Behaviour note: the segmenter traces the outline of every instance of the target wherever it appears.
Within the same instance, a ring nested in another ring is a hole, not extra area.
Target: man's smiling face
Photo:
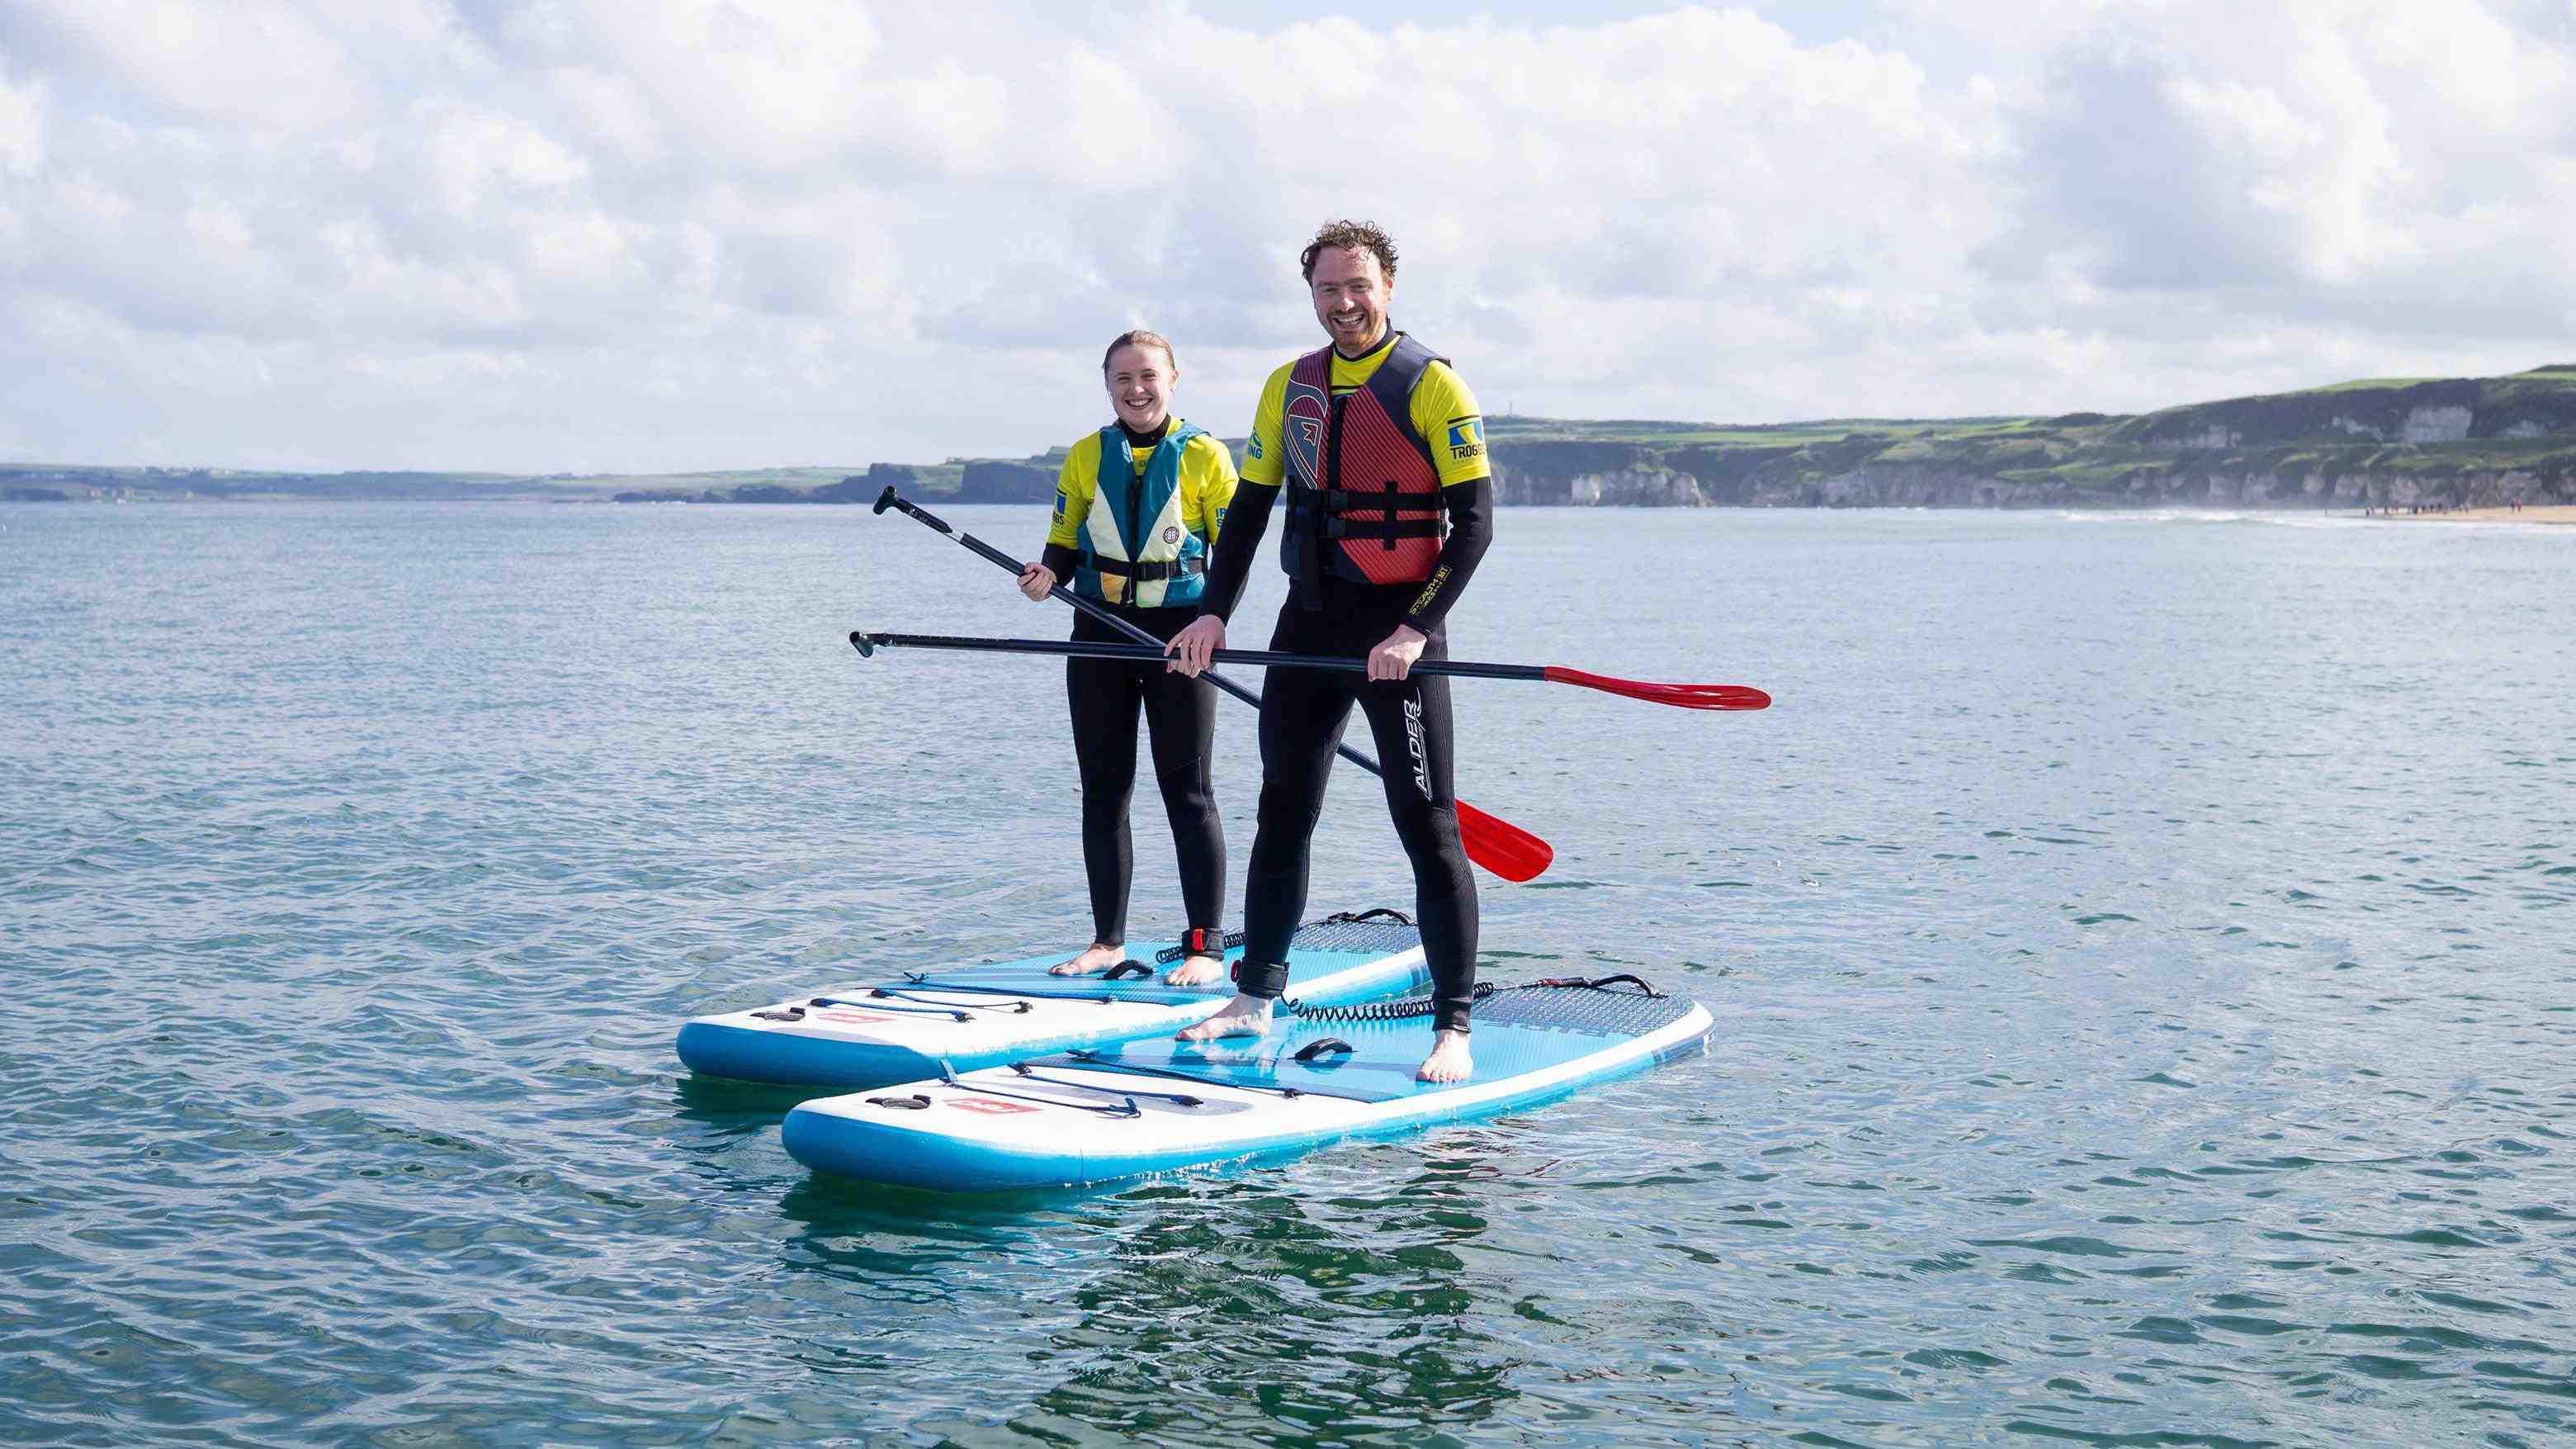
[[[1310,282],[1316,314],[1339,352],[1348,357],[1364,354],[1384,338],[1393,285],[1386,277],[1375,254],[1364,249],[1328,248],[1316,256]]]

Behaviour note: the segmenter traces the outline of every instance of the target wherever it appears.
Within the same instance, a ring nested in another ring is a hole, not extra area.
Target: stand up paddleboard
[[[1060,956],[905,972],[894,979],[691,1020],[678,1032],[677,1053],[693,1073],[756,1083],[855,1090],[992,1066],[1051,1053],[1170,1033],[1214,1014],[1234,993],[1226,979],[1201,988],[1165,985],[1159,957],[1180,960],[1176,942],[1139,942],[1132,947],[1145,956],[1090,976],[1056,976],[1047,970]],[[1402,913],[1381,909],[1337,916],[1299,928],[1289,950],[1291,990],[1304,1000],[1331,1003],[1363,1002],[1417,990],[1428,982],[1417,929]]]
[[[787,1152],[813,1169],[842,1176],[942,1191],[984,1191],[1078,1185],[1243,1160],[1528,1105],[1704,1047],[1713,1019],[1698,1002],[1659,995],[1633,976],[1534,984],[1495,991],[1475,1008],[1471,1038],[1476,1072],[1466,1082],[1434,1084],[1413,1079],[1432,1042],[1428,999],[1320,1009],[1305,1002],[1263,1038],[1181,1044],[1167,1036],[1050,1056],[888,1089],[808,1101],[787,1114],[782,1131]]]

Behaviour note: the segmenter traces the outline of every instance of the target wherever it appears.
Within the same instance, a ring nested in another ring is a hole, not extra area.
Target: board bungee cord
[[[1382,1022],[1430,1016],[1437,1011],[1437,998],[1415,997],[1371,1002],[1309,1005],[1293,999],[1281,1002],[1283,1009],[1300,1020],[1322,1022]],[[1626,973],[1596,978],[1549,978],[1508,986],[1478,981],[1472,990],[1472,1001],[1480,1005],[1494,997],[1513,992],[1569,988],[1605,989],[1611,984],[1623,982],[1637,986],[1645,997],[1662,999],[1664,994],[1636,975]]]

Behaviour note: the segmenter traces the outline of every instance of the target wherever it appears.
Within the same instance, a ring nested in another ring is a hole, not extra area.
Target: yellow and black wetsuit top
[[[1407,412],[1414,431],[1428,447],[1451,523],[1434,570],[1406,610],[1406,621],[1427,635],[1442,622],[1490,540],[1492,502],[1491,473],[1481,412],[1473,393],[1447,361],[1435,359],[1426,366],[1413,387]],[[1209,588],[1201,610],[1226,618],[1240,597],[1255,544],[1288,469],[1288,443],[1284,433],[1289,387],[1298,362],[1290,360],[1269,375],[1246,447],[1241,480],[1247,538],[1238,539],[1210,564]],[[1356,359],[1333,352],[1329,360],[1330,391],[1336,399],[1363,390],[1392,354],[1403,333],[1391,327],[1378,345]]]
[[[1043,561],[1061,578],[1071,578],[1077,594],[1115,605],[1149,608],[1195,605],[1202,596],[1206,553],[1218,537],[1238,484],[1232,458],[1222,441],[1174,416],[1155,434],[1137,434],[1118,422],[1072,443],[1062,468]]]

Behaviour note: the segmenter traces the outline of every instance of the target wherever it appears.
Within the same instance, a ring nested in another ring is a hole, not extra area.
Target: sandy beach
[[[2507,507],[2484,507],[2443,512],[2407,513],[2402,511],[2370,515],[2374,521],[2417,522],[2465,522],[2469,521],[2562,524],[2576,524],[2576,505],[2530,505],[2517,510]]]

